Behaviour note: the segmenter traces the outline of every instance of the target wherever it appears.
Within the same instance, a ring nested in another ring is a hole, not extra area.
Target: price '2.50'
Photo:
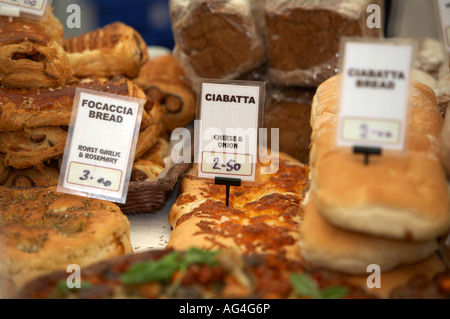
[[[224,169],[225,168],[227,172],[238,171],[241,169],[241,164],[237,163],[236,162],[234,159],[229,160],[226,164],[224,163],[220,163],[220,159],[216,157],[215,156],[214,161],[213,169],[220,170]]]

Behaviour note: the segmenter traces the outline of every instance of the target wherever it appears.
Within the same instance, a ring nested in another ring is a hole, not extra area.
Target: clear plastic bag
[[[357,0],[266,0],[265,5],[269,64],[268,75],[270,81],[275,84],[280,85],[315,87],[330,77],[338,73],[338,63],[341,37],[345,36],[360,37],[383,37],[383,28],[369,28],[366,23],[371,11],[367,9],[370,4],[378,4],[382,14],[383,1]]]
[[[264,63],[267,60],[263,33],[264,28],[263,5],[264,1],[244,0],[169,0],[170,12],[175,44],[173,53],[193,85],[198,78],[234,79]]]

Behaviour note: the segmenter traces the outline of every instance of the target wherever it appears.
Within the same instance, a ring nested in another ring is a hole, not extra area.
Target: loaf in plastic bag
[[[310,122],[312,101],[314,96],[315,90],[310,88],[288,87],[279,87],[271,86],[267,93],[266,101],[267,101],[264,112],[264,125],[268,130],[268,146],[272,148],[274,140],[272,142],[273,134],[272,129],[278,128],[279,146],[279,150],[290,155],[305,164],[309,164],[309,150],[312,132]]]
[[[241,75],[257,67],[266,61],[266,53],[263,34],[264,26],[263,0],[170,0],[169,4],[175,44],[173,54],[178,61],[192,83],[195,85],[197,78],[236,79]]]
[[[366,21],[373,11],[368,10],[369,4],[377,4],[380,8],[381,22],[382,16],[383,1],[361,0],[265,0],[265,8],[267,31],[267,39],[269,62],[268,76],[271,82],[278,85],[317,87],[321,82],[338,73],[338,63],[341,37],[345,36],[358,37],[383,37],[383,28],[369,28]]]

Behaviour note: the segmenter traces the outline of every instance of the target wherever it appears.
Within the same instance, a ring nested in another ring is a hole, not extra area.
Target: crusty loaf
[[[315,90],[306,88],[292,87],[277,87],[271,86],[268,93],[268,97],[264,112],[264,125],[268,130],[268,146],[272,145],[272,129],[279,129],[279,150],[292,156],[301,162],[307,164],[309,161],[309,156],[311,129],[310,123],[311,111],[311,105]]]
[[[447,175],[450,179],[450,116],[446,116],[443,129],[442,130],[441,136],[442,150],[442,160],[444,164],[447,174]]]
[[[314,193],[319,211],[334,225],[345,229],[383,237],[421,241],[434,239],[448,230],[450,224],[449,209],[449,199],[445,173],[440,157],[440,135],[443,123],[433,91],[425,85],[417,82],[411,85],[409,102],[410,114],[406,143],[409,149],[405,152],[398,154],[386,152],[381,156],[372,156],[369,165],[365,166],[362,156],[352,154],[351,150],[336,148],[336,130],[338,102],[338,85],[340,76],[335,76],[324,83],[318,88],[314,98],[311,117],[312,135],[312,147],[310,156],[311,174],[311,188]]]
[[[438,246],[437,240],[430,240],[422,242],[413,242],[385,239],[347,231],[332,225],[324,218],[317,208],[314,194],[311,194],[306,204],[304,201],[305,215],[300,231],[300,236],[301,254],[305,260],[315,266],[319,266],[344,273],[353,274],[365,274],[369,265],[374,264],[378,265],[382,272],[386,272],[406,264],[411,264],[425,259],[430,256],[437,250]]]
[[[333,0],[329,1],[317,0],[265,0],[265,6],[267,29],[266,33],[269,63],[268,74],[269,79],[272,83],[280,85],[291,85],[315,87],[325,80],[338,73],[338,61],[341,37],[345,36],[366,37],[382,37],[382,28],[368,29],[366,21],[368,14],[366,10],[368,5],[372,3],[378,3],[382,1],[362,0]]]
[[[179,60],[189,79],[195,86],[197,78],[213,78],[234,79],[260,65],[266,61],[266,55],[260,22],[263,22],[261,2],[248,0],[215,0],[211,1],[201,0],[188,1],[184,0],[170,0],[170,7],[175,45],[173,54]]]
[[[138,77],[141,66],[148,60],[147,45],[139,33],[133,28],[121,22],[114,22],[103,27],[76,37],[70,38],[64,40],[64,48],[67,53],[67,57],[74,71],[74,74],[79,77],[90,77],[94,76],[103,77],[111,77],[121,75],[131,78]]]
[[[73,195],[57,193],[55,187],[20,190],[16,190],[0,187],[0,277],[8,278],[12,285],[11,290],[5,292],[0,286],[0,296],[9,297],[26,282],[39,276],[57,270],[66,270],[69,265],[74,264],[83,267],[95,262],[132,252],[129,234],[129,222],[118,206],[110,202],[80,197]]]

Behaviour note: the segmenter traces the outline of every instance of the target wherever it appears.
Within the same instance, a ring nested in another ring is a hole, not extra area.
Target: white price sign
[[[198,176],[204,178],[210,178],[221,177],[239,179],[243,181],[254,181],[257,157],[258,135],[258,130],[261,114],[260,109],[263,104],[264,94],[264,83],[237,81],[232,83],[227,81],[214,81],[202,80],[200,92],[200,107],[198,112],[200,117],[197,159],[199,163]]]
[[[39,16],[43,16],[48,2],[48,0],[0,0],[0,15],[20,16],[20,13],[23,13],[31,15]]]
[[[131,98],[113,94],[109,94],[83,89],[77,89],[73,109],[57,190],[63,192],[104,199],[116,202],[125,203],[137,139],[145,100]]]
[[[398,43],[394,42],[374,41],[370,42],[350,40],[345,39],[343,45],[342,83],[338,127],[337,146],[353,146],[374,147],[399,151],[405,148],[404,140],[407,121],[408,101],[411,68],[414,54],[414,45],[407,42]]]
[[[441,33],[447,52],[450,52],[450,0],[435,0],[435,6],[436,4],[438,10],[440,23]]]

